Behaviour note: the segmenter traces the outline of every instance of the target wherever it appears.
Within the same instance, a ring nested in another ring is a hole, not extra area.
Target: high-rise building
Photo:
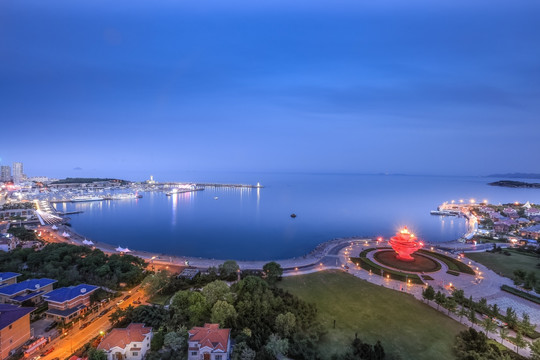
[[[0,181],[5,182],[11,181],[11,170],[10,166],[1,166],[0,169]]]
[[[21,162],[14,162],[13,165],[13,180],[14,184],[18,184],[22,182],[24,178],[23,173],[23,163]]]

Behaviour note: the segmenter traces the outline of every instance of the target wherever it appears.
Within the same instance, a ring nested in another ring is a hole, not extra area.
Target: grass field
[[[365,281],[348,274],[336,271],[331,271],[299,276],[287,277],[280,283],[281,287],[309,302],[317,304],[320,319],[328,331],[320,345],[322,356],[327,359],[334,353],[342,351],[354,338],[356,332],[363,341],[373,343],[380,339],[386,352],[400,355],[401,359],[436,360],[454,359],[452,352],[455,336],[458,332],[466,328],[462,325],[423,303],[406,294],[397,292]],[[332,329],[334,318],[336,322],[336,329]]]
[[[540,261],[540,259],[533,256],[525,255],[515,251],[510,251],[511,256],[507,256],[501,253],[490,253],[486,252],[476,253],[470,253],[466,254],[467,257],[482,264],[496,272],[501,274],[506,277],[512,278],[514,270],[520,269],[528,272],[533,270],[536,274],[537,279],[540,279],[540,268],[536,266]]]
[[[148,303],[159,305],[167,305],[172,295],[153,295],[148,301]]]

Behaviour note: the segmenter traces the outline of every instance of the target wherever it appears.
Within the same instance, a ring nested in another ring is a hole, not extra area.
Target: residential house
[[[0,272],[0,287],[7,285],[17,283],[17,277],[21,276],[22,275],[18,273],[8,272]]]
[[[188,332],[188,360],[230,360],[230,335],[231,329],[220,329],[218,324],[205,324],[204,327],[195,327]]]
[[[9,357],[12,352],[20,347],[30,339],[30,313],[36,308],[30,307],[21,307],[9,304],[0,304],[0,360],[3,360]]]
[[[53,290],[53,284],[57,282],[57,280],[45,278],[40,279],[30,279],[20,282],[0,287],[0,303],[9,303],[20,304],[26,301],[30,301],[35,304],[41,303],[44,295]]]
[[[540,224],[536,225],[521,229],[521,236],[524,237],[536,240],[540,240]]]
[[[502,221],[495,223],[493,226],[495,232],[498,233],[507,233],[510,229],[510,225],[509,225],[505,222]]]
[[[504,208],[503,211],[504,214],[510,218],[515,219],[517,219],[519,216],[518,212],[515,209],[511,208]]]
[[[142,360],[147,352],[150,348],[150,343],[153,335],[151,327],[145,327],[144,324],[138,323],[132,323],[127,326],[127,328],[116,328],[106,335],[96,349],[105,351],[108,360]]]
[[[99,288],[96,286],[85,284],[79,284],[81,285],[59,288],[48,293],[43,297],[48,304],[48,309],[46,313],[47,317],[59,321],[67,323],[85,312],[90,303],[90,295]]]
[[[525,210],[525,215],[530,218],[530,217],[535,216],[540,216],[540,209],[531,207],[531,208]]]
[[[3,251],[8,252],[16,248],[17,242],[14,237],[10,236],[4,236],[0,235],[0,251]]]

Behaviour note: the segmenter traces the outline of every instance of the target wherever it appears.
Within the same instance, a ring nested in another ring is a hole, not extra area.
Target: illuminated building
[[[14,184],[19,184],[23,181],[24,177],[23,172],[23,163],[21,162],[14,162],[13,165],[13,180]]]
[[[11,170],[10,166],[1,166],[0,169],[0,182],[7,182],[11,181]]]
[[[397,257],[399,260],[406,261],[414,261],[414,258],[410,255],[423,247],[423,243],[418,241],[414,234],[408,231],[407,227],[405,227],[397,233],[390,239],[389,243],[394,250],[398,254]]]

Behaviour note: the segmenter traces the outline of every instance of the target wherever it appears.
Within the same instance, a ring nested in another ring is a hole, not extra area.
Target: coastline
[[[285,273],[299,274],[304,271],[315,271],[332,268],[340,269],[339,264],[333,265],[333,261],[343,248],[355,242],[375,241],[375,237],[363,236],[353,236],[355,237],[337,238],[318,244],[311,252],[304,255],[291,258],[281,259],[253,260],[220,259],[189,256],[182,256],[139,250],[130,250],[129,254],[145,260],[150,264],[159,266],[186,267],[196,268],[200,270],[206,270],[211,267],[216,267],[228,260],[235,260],[239,266],[241,270],[261,270],[265,264],[273,261],[281,265]],[[93,241],[92,248],[98,249],[108,254],[122,254],[111,244],[92,240],[81,235],[67,225],[60,225],[56,231],[49,226],[41,226],[40,229],[48,230],[50,235],[55,237],[56,242],[68,243],[80,246],[89,246],[83,243],[84,239]],[[433,243],[425,242],[426,246],[453,251],[485,251],[484,247],[480,245],[465,244],[457,239],[442,243]],[[65,232],[71,235],[66,239],[61,234]],[[487,244],[489,249],[493,244]]]
[[[217,267],[224,262],[228,260],[235,260],[242,270],[262,270],[263,266],[269,262],[273,261],[280,264],[284,270],[295,270],[308,267],[319,266],[322,260],[328,256],[336,256],[337,254],[330,254],[340,250],[352,242],[373,240],[369,237],[350,237],[333,239],[319,244],[312,251],[307,254],[302,256],[284,259],[252,260],[218,259],[214,259],[190,256],[182,256],[138,250],[130,250],[128,254],[142,258],[152,264],[172,266],[193,267],[201,270],[205,270],[211,267]],[[82,236],[68,226],[64,225],[60,225],[56,231],[52,230],[51,226],[41,226],[40,229],[48,230],[50,234],[55,236],[56,242],[60,242],[72,244],[80,246],[89,246],[82,243],[85,240],[91,240],[93,243],[92,247],[100,250],[108,254],[120,254],[112,244],[92,240]],[[70,233],[70,237],[66,238],[61,235],[64,232]]]

